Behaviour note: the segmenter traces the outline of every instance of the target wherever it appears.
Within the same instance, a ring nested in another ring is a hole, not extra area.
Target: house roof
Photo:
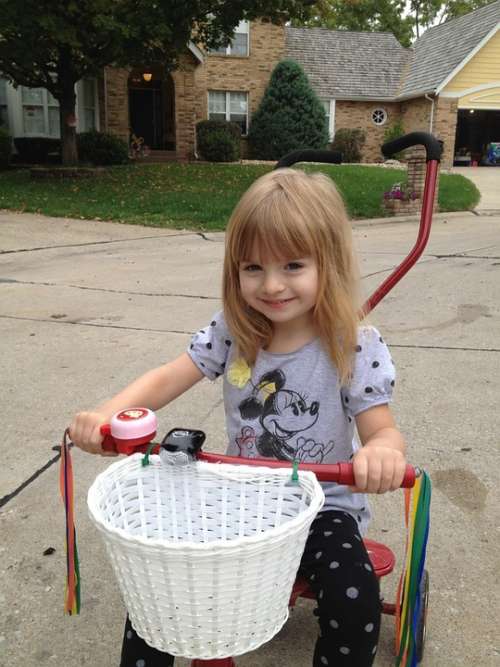
[[[320,97],[342,99],[391,99],[395,97],[400,86],[401,74],[404,66],[409,60],[408,50],[402,47],[392,33],[335,31],[319,28],[286,28],[286,55],[300,64],[306,73],[315,91]]]
[[[404,48],[391,33],[335,31],[318,28],[286,28],[286,55],[301,64],[318,95],[325,98],[369,100],[395,100],[409,98],[435,92],[460,65],[500,23],[500,0],[495,1],[472,12],[429,29],[408,49]]]
[[[400,96],[404,97],[427,93],[436,91],[439,87],[449,76],[488,35],[500,22],[500,0],[498,0],[472,12],[439,25],[428,29],[413,45],[411,63],[403,85],[400,91]]]

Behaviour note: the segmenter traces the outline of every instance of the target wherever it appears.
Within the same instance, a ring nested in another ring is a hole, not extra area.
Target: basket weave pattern
[[[88,493],[89,515],[101,532],[134,629],[149,644],[162,651],[189,658],[212,659],[241,654],[256,648],[273,637],[282,627],[288,616],[288,601],[312,521],[324,502],[322,489],[312,473],[299,472],[299,483],[290,484],[290,471],[260,467],[217,465],[202,462],[176,467],[162,464],[158,456],[150,456],[150,466],[141,466],[142,455],[136,454],[113,464],[95,480]]]

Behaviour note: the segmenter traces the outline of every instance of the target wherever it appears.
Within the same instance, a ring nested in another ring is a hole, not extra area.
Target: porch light
[[[142,75],[143,78],[145,82],[150,82],[152,79],[152,73],[150,72],[144,72]]]
[[[470,114],[474,114],[475,110],[474,109],[470,109],[469,112]]]

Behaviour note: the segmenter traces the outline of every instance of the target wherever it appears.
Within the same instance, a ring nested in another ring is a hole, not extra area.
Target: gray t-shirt
[[[295,459],[303,462],[332,463],[350,460],[359,447],[355,429],[354,417],[365,410],[391,401],[395,375],[394,365],[389,351],[378,331],[372,326],[360,327],[352,377],[349,386],[339,386],[337,372],[319,338],[315,339],[294,352],[282,354],[260,351],[253,367],[249,368],[237,353],[222,312],[218,312],[209,324],[193,336],[188,352],[196,366],[212,381],[223,374],[223,390],[228,440],[228,455],[251,457],[268,457],[291,461]],[[356,519],[363,533],[371,516],[365,494],[351,493],[347,487],[331,483],[322,483],[326,498],[323,511],[333,509],[346,511]]]

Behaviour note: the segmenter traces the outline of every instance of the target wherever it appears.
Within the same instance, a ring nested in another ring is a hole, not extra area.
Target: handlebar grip
[[[355,484],[353,469],[353,465],[350,463],[338,463],[339,471],[337,481],[340,484],[348,486],[354,486]],[[399,488],[411,488],[415,485],[416,471],[414,467],[410,465],[407,465],[404,477],[402,482]]]
[[[111,435],[111,427],[109,423],[103,424],[100,428],[100,432],[104,437],[103,442],[102,440],[101,446],[104,451],[117,452],[117,448],[115,439]]]
[[[291,152],[282,157],[275,166],[275,169],[292,166],[293,164],[301,162],[311,162],[337,164],[341,164],[342,160],[342,156],[340,152],[328,150],[314,149],[300,149]]]
[[[442,148],[440,142],[432,134],[424,132],[412,132],[382,145],[381,150],[384,156],[388,158],[401,151],[412,146],[419,145],[423,145],[426,150],[426,161],[436,160],[440,161],[442,152]]]

